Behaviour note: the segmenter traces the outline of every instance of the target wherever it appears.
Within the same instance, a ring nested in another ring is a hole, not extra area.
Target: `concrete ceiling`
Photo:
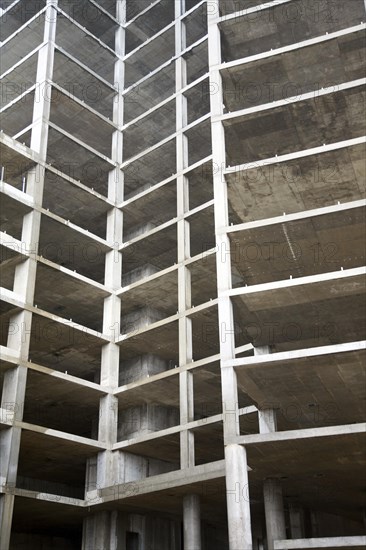
[[[45,178],[45,182],[42,205],[46,209],[65,219],[69,219],[73,223],[104,239],[106,236],[106,227],[107,213],[111,207],[110,205],[100,198],[85,190],[72,184],[65,179],[52,172],[47,170]],[[91,227],[90,223],[90,219],[94,219]]]
[[[105,253],[109,250],[108,246],[101,241],[97,241],[85,234],[72,228],[65,223],[55,220],[43,214],[41,221],[41,229],[38,253],[45,258],[68,269],[75,270],[79,273],[98,282],[104,282],[105,257]]]
[[[150,330],[146,330],[137,335],[132,335],[120,342],[121,352],[121,359],[126,360],[147,353],[151,353],[169,361],[172,360],[174,364],[178,364],[178,325],[176,321]]]
[[[52,98],[50,116],[50,120],[59,127],[104,155],[109,157],[111,153],[112,135],[115,130],[115,126],[111,123],[110,124],[86,109],[56,88],[52,87]]]
[[[103,327],[103,307],[104,299],[108,294],[107,292],[87,284],[85,282],[72,277],[58,270],[45,265],[39,264],[37,268],[36,285],[35,290],[34,303],[41,309],[57,315],[63,318],[70,319],[77,323],[87,327],[101,332]]]
[[[123,266],[123,274],[127,273],[139,267],[143,267],[147,263],[155,266],[160,269],[167,268],[177,262],[177,240],[176,229],[175,224],[152,234],[141,240],[137,241],[123,249],[123,255],[124,259]]]
[[[0,230],[7,233],[17,239],[21,241],[23,216],[27,213],[31,211],[31,207],[24,204],[4,193],[1,193],[0,208]]]
[[[213,172],[212,161],[209,161],[192,170],[187,172],[186,176],[189,182],[189,204],[190,210],[213,199]]]
[[[328,425],[349,424],[362,421],[366,411],[366,402],[363,390],[366,381],[364,369],[365,349],[333,354],[284,360],[276,362],[275,358],[271,361],[264,363],[255,363],[255,359],[250,363],[236,369],[239,386],[244,389],[260,409],[271,407],[278,409],[279,430],[300,429]]]
[[[104,341],[92,334],[86,331],[78,330],[67,324],[62,324],[45,317],[38,315],[33,315],[29,357],[31,361],[61,372],[67,372],[72,375],[89,380],[99,382],[99,374],[101,355],[101,351]]]
[[[143,307],[150,307],[164,313],[164,316],[175,315],[178,309],[178,275],[177,270],[166,273],[160,277],[156,277],[141,285],[135,286],[121,294],[122,304],[122,316]]]
[[[144,77],[157,68],[172,57],[171,53],[174,49],[175,32],[173,26],[161,35],[154,39],[135,53],[132,58],[126,58],[125,63],[125,87],[128,87],[137,82]]]
[[[106,48],[101,48],[99,41],[93,38],[79,27],[75,25],[72,26],[72,33],[70,30],[71,20],[60,14],[59,13],[57,20],[56,44],[107,81],[114,84],[114,63],[116,59],[112,51]]]
[[[44,15],[41,16],[37,17],[25,27],[14,37],[4,44],[2,45],[1,52],[1,72],[4,73],[20,61],[28,54],[43,42]]]
[[[365,146],[362,144],[306,157],[272,165],[272,167],[264,167],[258,166],[246,171],[238,171],[227,176],[229,202],[235,215],[231,220],[235,223],[246,222],[278,216],[282,216],[285,210],[287,214],[333,205],[339,201],[343,203],[363,199],[365,193],[364,166]]]
[[[97,7],[95,3],[91,3],[87,0],[79,0],[72,2],[68,0],[59,0],[58,7],[69,15],[74,20],[84,27],[105,44],[114,49],[115,34],[117,23],[110,17]],[[99,4],[104,7],[103,3]]]
[[[38,55],[35,53],[25,60],[18,66],[14,68],[11,72],[2,77],[0,81],[2,88],[2,92],[0,96],[0,108],[2,108],[10,102],[16,99],[20,95],[30,88],[34,84],[36,77]]]
[[[33,159],[30,150],[28,157],[23,155],[21,151],[17,151],[12,147],[4,143],[0,143],[1,164],[4,168],[4,181],[22,191],[22,177],[36,164],[35,159]],[[24,152],[28,151],[24,147]]]
[[[124,119],[126,124],[141,114],[145,113],[147,104],[151,109],[156,105],[175,93],[175,66],[171,62],[169,65],[159,70],[157,73],[130,90],[125,95],[124,108],[125,106]]]
[[[187,85],[204,75],[208,72],[208,65],[207,61],[208,57],[208,48],[207,39],[191,49],[183,56],[186,61],[187,79]]]
[[[362,54],[365,31],[360,31],[335,38],[324,43],[320,43],[272,57],[236,66],[222,70],[224,101],[227,111],[230,112],[283,99],[326,88],[331,86],[335,90],[342,83],[362,78],[364,74]]]
[[[236,286],[259,284],[282,279],[287,279],[291,276],[302,277],[322,273],[357,267],[365,264],[365,246],[364,242],[365,232],[365,208],[362,207],[339,212],[335,212],[300,220],[258,228],[254,228],[230,234],[232,261],[233,268],[238,277]]]
[[[38,373],[28,368],[26,395],[23,419],[26,422],[90,438],[96,438],[99,415],[99,400],[104,394],[97,390],[53,377]]]
[[[271,289],[242,295],[233,299],[237,332],[237,345],[251,341],[255,346],[268,345],[274,345],[277,351],[286,350],[301,346],[308,347],[361,340],[363,337],[364,325],[365,296],[364,292],[365,286],[363,277],[355,276],[343,280],[325,281],[293,287]]]
[[[140,15],[137,19],[130,22],[126,27],[126,53],[130,52],[164,28],[173,21],[175,16],[174,11],[174,3],[169,0],[164,0],[153,7],[145,14]],[[136,16],[139,9],[148,7],[145,3],[132,2],[127,9],[128,20]]]
[[[4,132],[12,137],[13,137],[29,126],[32,122],[33,116],[33,107],[35,95],[34,90],[33,92],[28,93],[20,99],[4,110],[1,114],[1,127]],[[23,139],[20,135],[19,139],[22,143]]]
[[[294,0],[287,9],[280,5],[260,11],[249,16],[230,19],[221,23],[222,37],[222,53],[223,61],[229,61],[268,51],[294,43],[294,36],[296,36],[296,43],[342,29],[357,25],[364,19],[364,4],[362,0],[351,0],[346,4],[341,0],[334,0],[332,4],[332,18],[329,17],[329,7],[326,3],[320,4],[319,9],[305,9],[301,0]]]
[[[363,136],[365,132],[365,123],[362,115],[365,95],[362,86],[282,106],[268,111],[255,113],[229,120],[224,123],[226,140],[227,162],[228,166],[234,166],[310,148]]]
[[[21,446],[18,470],[18,476],[31,478],[42,481],[47,480],[53,482],[65,484],[78,489],[84,488],[86,459],[92,456],[96,453],[97,449],[86,445],[75,442],[70,439],[63,439],[51,437],[43,433],[38,433],[24,429],[22,429]],[[62,448],[64,452],[60,452]]]
[[[124,160],[131,158],[159,142],[172,134],[176,126],[176,110],[175,99],[168,103],[153,112],[153,113],[127,128],[124,133]]]
[[[121,391],[118,395],[118,402],[119,410],[123,410],[133,406],[137,406],[145,404],[155,404],[161,406],[174,407],[179,408],[179,381],[178,376],[171,376],[148,384],[142,385],[138,385],[125,391]]]
[[[172,176],[176,171],[176,151],[175,140],[173,138],[165,144],[147,153],[141,158],[134,161],[123,168],[125,189],[125,197],[126,199],[143,190]],[[163,157],[164,163],[161,162]]]
[[[10,36],[19,28],[32,18],[35,15],[45,6],[45,0],[27,0],[26,10],[24,9],[24,5],[21,1],[17,2],[11,1],[13,2],[3,2],[1,8],[5,9],[13,3],[13,7],[4,15],[4,21],[1,26],[0,39],[2,41],[6,40]]]
[[[111,87],[107,85],[104,81],[98,78],[85,68],[70,58],[67,53],[56,46],[53,75],[53,81],[71,94],[83,101],[88,105],[108,118],[112,119],[113,111],[113,103],[116,91]]]
[[[142,226],[148,223],[157,226],[177,216],[176,193],[176,180],[166,184],[162,193],[160,188],[147,194],[123,207],[123,226],[124,240],[137,228]]]
[[[47,155],[47,162],[68,176],[80,181],[87,186],[93,188],[100,193],[107,197],[108,181],[108,173],[113,168],[113,164],[101,158],[81,145],[74,141],[58,130],[50,127],[49,132]]]

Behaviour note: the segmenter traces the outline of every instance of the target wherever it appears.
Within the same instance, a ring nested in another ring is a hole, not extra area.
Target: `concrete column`
[[[112,446],[117,440],[118,408],[118,399],[113,394],[113,390],[118,387],[119,379],[119,347],[115,342],[120,333],[121,301],[116,295],[116,291],[121,287],[122,273],[122,256],[119,250],[122,243],[123,227],[123,214],[117,206],[123,201],[124,187],[123,173],[118,168],[123,159],[123,135],[120,129],[123,124],[124,110],[122,93],[124,85],[124,64],[122,60],[125,50],[125,30],[123,26],[125,23],[126,1],[118,1],[117,6],[116,17],[120,24],[117,28],[115,34],[115,51],[120,57],[116,59],[114,69],[114,80],[116,92],[113,107],[113,122],[119,126],[112,136],[111,159],[117,163],[116,167],[110,171],[108,178],[108,197],[115,206],[107,213],[107,224],[106,239],[112,249],[106,253],[104,284],[112,293],[104,300],[103,319],[103,333],[111,337],[111,342],[103,346],[102,350],[100,376],[100,385],[107,389],[108,394],[100,399],[99,414],[98,440]],[[118,477],[118,454],[108,450],[98,453],[96,461],[96,472],[92,476],[88,476],[86,488],[86,499],[90,490],[91,499],[95,496],[93,490],[114,485]],[[108,542],[108,546],[99,546],[103,548],[114,548],[112,544]],[[94,472],[94,468],[90,468],[90,472]]]
[[[175,2],[175,53],[177,57],[175,63],[176,95],[176,131],[178,132],[176,140],[177,201],[177,215],[180,219],[177,223],[177,250],[178,272],[178,311],[184,314],[187,309],[191,307],[191,281],[190,270],[182,263],[190,257],[190,227],[189,222],[182,218],[189,209],[189,184],[187,178],[180,172],[188,166],[188,148],[187,139],[182,131],[187,123],[187,102],[185,97],[181,92],[187,82],[186,73],[186,62],[181,54],[185,47],[185,24],[178,18],[184,13],[185,1]],[[193,373],[185,371],[179,375],[180,391],[180,423],[184,425],[194,419],[193,380]],[[178,321],[179,333],[179,365],[184,366],[193,359],[192,339],[192,324],[191,319],[184,315]],[[195,462],[194,451],[194,434],[187,429],[180,432],[181,468],[188,468],[194,466]]]
[[[264,500],[268,550],[273,550],[274,546],[274,540],[281,540],[286,539],[285,517],[281,482],[277,479],[265,479],[263,486]],[[271,433],[277,431],[277,417],[276,410],[272,408],[264,408],[258,411],[259,429],[260,433]],[[269,346],[263,346],[254,348],[254,354],[257,355],[269,354],[271,351]]]
[[[259,433],[269,433],[277,431],[277,420],[276,411],[272,409],[263,409],[258,411],[259,429]]]
[[[200,506],[200,499],[198,495],[192,494],[184,496],[183,500],[183,518],[184,540],[184,550],[201,550],[201,529]]]
[[[285,517],[281,482],[277,479],[265,479],[263,487],[265,512],[267,536],[267,542],[268,550],[274,550],[274,541],[286,539]]]
[[[116,512],[102,511],[89,516],[84,520],[83,529],[83,533],[82,550],[126,550],[126,531],[124,522],[119,522],[118,513]]]
[[[249,492],[248,471],[246,451],[244,447],[236,444],[230,444],[225,446],[226,478],[227,506],[229,537],[229,546],[230,550],[252,550],[251,518],[250,511]]]
[[[224,435],[228,525],[230,550],[250,550],[252,546],[251,519],[248,492],[248,481],[246,451],[244,447],[232,443],[240,432],[239,424],[237,380],[235,370],[231,367],[224,367],[222,362],[235,358],[235,327],[232,303],[225,293],[232,288],[230,241],[227,234],[222,233],[222,228],[229,225],[227,185],[223,172],[226,165],[225,134],[222,121],[213,121],[211,126],[213,163],[214,207],[217,252],[216,257],[218,304],[218,313],[220,332],[221,379],[223,406],[223,427]],[[215,90],[210,95],[210,104],[212,117],[223,115],[223,86],[220,72],[217,68],[221,62],[221,37],[217,19],[219,15],[219,0],[213,0],[207,4],[209,70],[210,90]]]
[[[51,102],[48,81],[52,79],[54,51],[54,41],[56,30],[57,0],[47,0],[44,30],[44,44],[38,53],[36,83],[36,90],[33,108],[33,114],[30,147],[40,155],[42,159],[46,160],[49,115]],[[6,490],[1,500],[0,511],[0,550],[9,550],[14,500],[13,488],[16,484],[21,436],[21,427],[12,427],[0,433],[0,449],[1,455],[0,472],[1,484]],[[27,259],[16,267],[14,279],[14,291],[26,304],[33,304],[36,276],[36,256],[39,238],[41,214],[33,210],[23,217],[22,242],[29,255]],[[1,407],[13,411],[15,420],[22,420],[23,416],[27,374],[27,367],[19,366],[7,371],[4,376],[4,382]],[[23,310],[11,316],[8,334],[7,346],[19,352],[19,358],[27,362],[28,358],[32,315],[29,311]],[[28,173],[27,182],[27,192],[38,206],[42,204],[44,180],[44,167],[38,165]]]
[[[290,524],[291,538],[296,539],[305,538],[305,523],[304,512],[303,508],[294,502],[289,502],[289,514]]]

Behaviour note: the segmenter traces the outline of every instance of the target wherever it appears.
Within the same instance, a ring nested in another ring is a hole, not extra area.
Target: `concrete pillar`
[[[290,526],[291,538],[294,539],[305,538],[305,524],[304,511],[302,507],[295,503],[291,502],[289,504],[289,512]]]
[[[176,56],[175,67],[176,99],[176,160],[177,182],[177,215],[180,219],[177,224],[177,250],[178,272],[178,311],[184,315],[178,320],[179,334],[179,366],[184,366],[193,359],[192,338],[192,322],[185,314],[186,310],[191,307],[191,281],[190,272],[183,262],[190,257],[190,223],[182,217],[189,209],[189,182],[182,172],[188,165],[188,143],[187,138],[182,131],[187,124],[187,101],[181,90],[187,85],[186,61],[181,54],[185,47],[185,22],[179,17],[184,13],[185,1],[175,2],[175,52]],[[194,419],[193,380],[193,373],[184,370],[179,376],[180,422],[183,426]],[[188,468],[195,465],[194,442],[194,433],[188,430],[182,430],[180,434],[180,460],[181,468]]]
[[[274,550],[274,541],[286,539],[285,517],[281,482],[277,479],[266,479],[263,484],[264,500],[267,537],[267,544],[268,550]]]
[[[201,529],[200,506],[200,499],[198,495],[192,494],[184,496],[183,500],[183,518],[184,540],[184,550],[201,550]]]
[[[33,108],[33,115],[30,146],[42,159],[46,160],[48,129],[48,123],[51,103],[48,80],[52,80],[54,53],[54,41],[56,30],[57,0],[47,0],[47,4],[44,28],[44,45],[39,49],[37,63],[36,90]],[[0,441],[0,449],[1,455],[0,472],[1,484],[5,489],[6,494],[1,498],[0,513],[0,550],[9,550],[10,538],[14,500],[13,490],[16,484],[21,436],[21,427],[12,427],[1,432]],[[23,217],[22,242],[29,255],[27,259],[16,266],[14,278],[14,292],[27,304],[33,304],[36,276],[36,256],[38,247],[41,217],[40,212],[33,210]],[[15,420],[22,421],[23,415],[27,374],[27,367],[18,366],[5,372],[1,407],[13,411]],[[11,317],[8,332],[7,346],[19,353],[19,358],[27,362],[28,358],[32,315],[29,311],[23,310],[16,313]],[[27,193],[39,207],[42,203],[45,168],[39,164],[28,173],[27,182]]]
[[[228,525],[229,533],[229,546],[230,550],[252,550],[251,518],[250,511],[249,493],[248,472],[246,449],[242,446],[235,444],[225,446],[226,478],[227,504]]]
[[[259,433],[269,433],[277,431],[277,420],[276,411],[272,409],[263,409],[258,411],[259,429]]]

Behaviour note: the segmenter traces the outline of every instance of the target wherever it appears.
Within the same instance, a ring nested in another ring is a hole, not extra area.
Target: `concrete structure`
[[[1,233],[2,259],[0,465],[1,549],[96,550],[272,550],[316,548],[359,548],[365,544],[365,406],[364,193],[365,155],[364,60],[365,0],[66,0],[2,0]]]

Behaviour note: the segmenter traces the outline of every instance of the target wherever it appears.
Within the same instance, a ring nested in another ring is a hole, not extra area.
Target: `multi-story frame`
[[[241,550],[361,547],[365,542],[365,449],[363,445],[365,403],[364,288],[364,60],[365,2],[358,0],[2,0],[1,4],[1,155],[1,243],[2,257],[0,467],[1,549],[96,550]]]

